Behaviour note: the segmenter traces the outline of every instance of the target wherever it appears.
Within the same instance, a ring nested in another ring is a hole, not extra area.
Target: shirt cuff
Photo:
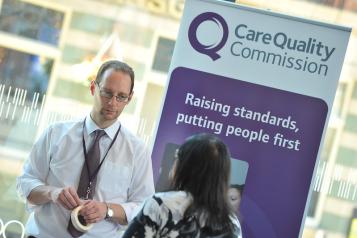
[[[30,203],[27,198],[33,189],[37,188],[36,187],[44,185],[43,183],[39,182],[34,182],[30,184],[32,185],[21,189],[21,196],[25,201],[25,207],[28,212],[33,212],[37,206],[38,205],[32,204]]]
[[[39,181],[36,181],[32,182],[26,186],[22,187],[21,190],[22,191],[21,195],[26,201],[27,199],[27,198],[31,192],[31,191],[37,187],[45,185],[45,184]]]
[[[142,203],[138,203],[130,202],[131,203],[126,203],[120,204],[124,210],[127,220],[128,224],[132,219],[136,218],[135,217],[142,207]]]

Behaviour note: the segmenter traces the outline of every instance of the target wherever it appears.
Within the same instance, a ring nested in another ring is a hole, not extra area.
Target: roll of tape
[[[93,224],[89,224],[85,225],[80,222],[78,216],[79,216],[79,212],[83,206],[78,206],[78,207],[73,210],[72,209],[71,216],[71,220],[73,225],[78,231],[82,232],[86,232],[92,228],[93,226]]]

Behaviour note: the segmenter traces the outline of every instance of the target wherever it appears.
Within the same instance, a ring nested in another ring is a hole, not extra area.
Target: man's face
[[[94,96],[94,103],[92,112],[94,117],[100,119],[101,123],[110,122],[116,120],[119,116],[123,110],[126,105],[130,102],[132,95],[130,92],[131,84],[131,80],[129,75],[121,71],[107,70],[104,74],[101,82],[97,85],[92,83],[91,87],[91,91]],[[127,101],[118,101],[115,96],[122,98],[127,98]]]

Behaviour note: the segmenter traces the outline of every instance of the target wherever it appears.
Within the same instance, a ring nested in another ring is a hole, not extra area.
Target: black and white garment
[[[142,238],[156,237],[165,238],[176,238],[174,237],[182,238],[186,237],[195,238],[242,238],[240,225],[238,219],[234,216],[230,217],[235,228],[233,232],[225,230],[213,231],[204,227],[204,219],[198,219],[194,216],[184,218],[184,214],[188,206],[192,203],[193,199],[191,195],[182,191],[170,191],[172,192],[158,193],[146,201],[143,208],[140,212],[129,225],[123,237],[124,238],[131,238],[135,237]]]

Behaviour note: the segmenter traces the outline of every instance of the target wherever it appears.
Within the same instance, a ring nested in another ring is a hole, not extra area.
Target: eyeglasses
[[[98,87],[100,91],[100,96],[101,96],[110,100],[114,97],[115,97],[116,101],[119,102],[125,103],[129,101],[129,96],[124,94],[120,94],[116,96],[115,96],[110,92],[106,91],[106,90],[101,88],[97,82],[94,83],[98,86]]]

